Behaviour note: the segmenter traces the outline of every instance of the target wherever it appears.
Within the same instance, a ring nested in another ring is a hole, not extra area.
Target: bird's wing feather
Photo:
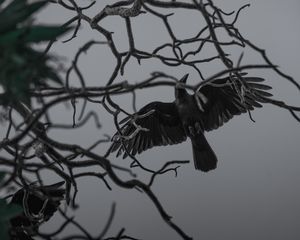
[[[204,107],[203,122],[204,130],[209,131],[218,128],[228,121],[236,115],[247,112],[248,110],[252,110],[256,107],[259,108],[263,106],[260,103],[264,102],[261,97],[269,97],[273,95],[265,90],[271,90],[271,87],[261,83],[265,80],[263,78],[253,77],[243,77],[247,89],[244,95],[244,101],[240,98],[241,83],[236,79],[225,78],[214,80],[212,85],[207,84],[202,87],[200,91],[208,100]]]
[[[125,146],[128,152],[133,156],[155,146],[170,145],[179,143],[185,141],[187,137],[185,133],[177,111],[175,103],[152,102],[142,108],[137,114],[138,116],[145,115],[147,116],[140,118],[139,116],[135,121],[135,123],[143,128],[149,129],[146,131],[141,130],[135,135],[133,135],[136,130],[136,128],[131,120],[128,120],[121,129],[122,135],[125,137],[122,145],[122,141],[118,140],[113,142],[110,148],[110,152],[117,151],[117,156],[123,154],[124,159],[128,155],[123,147]],[[146,113],[152,112],[150,111],[154,111],[149,115]],[[116,134],[113,140],[119,135]]]

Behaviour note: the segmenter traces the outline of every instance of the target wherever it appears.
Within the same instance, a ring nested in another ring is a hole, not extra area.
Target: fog
[[[177,177],[171,172],[158,177],[154,183],[153,190],[175,223],[194,239],[209,240],[239,239],[248,240],[282,239],[295,240],[300,238],[300,196],[298,184],[300,183],[300,132],[299,123],[285,110],[266,103],[262,109],[257,109],[252,112],[255,123],[251,121],[247,114],[235,117],[221,128],[205,134],[218,157],[219,161],[217,169],[208,173],[203,173],[195,170],[192,162],[179,168]],[[106,223],[112,202],[116,202],[116,214],[107,236],[115,236],[122,227],[126,228],[126,234],[143,240],[164,239],[181,239],[161,218],[157,210],[146,195],[136,190],[124,190],[110,182],[113,191],[108,190],[102,182],[93,178],[84,178],[79,181],[77,203],[81,206],[75,213],[76,219],[93,234],[99,233]],[[237,25],[244,37],[266,50],[267,55],[283,71],[292,76],[299,82],[300,43],[300,2],[296,0],[281,1],[277,0],[253,0],[249,8],[242,11]],[[115,65],[115,60],[105,44],[93,48],[80,58],[79,66],[89,86],[101,86],[106,83]],[[102,107],[89,104],[88,108],[98,111],[102,125],[102,129],[96,129],[92,121],[82,129],[66,131],[50,131],[50,135],[57,140],[89,146],[106,134],[113,135],[115,131],[112,116],[106,113]],[[189,84],[199,83],[200,79],[195,70],[189,67],[167,67],[157,60],[143,61],[141,66],[132,58],[126,66],[124,76],[117,75],[116,81],[128,80],[131,84],[148,78],[153,71],[161,71],[179,78],[190,72]],[[156,46],[170,40],[161,21],[149,14],[144,14],[132,19],[132,26],[137,48],[151,51]],[[189,141],[179,145],[153,148],[137,157],[148,168],[158,169],[166,162],[172,160],[192,160],[192,149]],[[265,78],[267,83],[273,87],[272,92],[277,99],[284,100],[291,105],[300,105],[300,93],[287,81],[269,70],[251,70],[251,75]],[[64,57],[63,62],[67,68],[75,55],[77,49],[90,39],[104,41],[104,38],[84,22],[75,39],[64,44],[59,41],[52,47],[52,52]],[[178,11],[169,19],[178,38],[193,36],[204,21],[196,11]],[[137,91],[137,108],[151,101],[174,101],[174,90],[171,86]],[[113,37],[119,50],[128,50],[128,45],[124,19],[114,16],[103,20],[104,26],[114,33]],[[56,5],[52,4],[39,14],[39,21],[49,23],[63,23],[75,14]],[[262,63],[261,56],[247,49],[229,49],[235,62],[244,50],[243,63]],[[51,113],[57,123],[72,122],[72,109],[59,104]],[[224,69],[219,59],[200,66],[206,78]],[[238,0],[219,1],[213,2],[228,13],[249,2]],[[132,112],[132,94],[112,98],[122,106]],[[96,5],[85,13],[91,17],[111,1],[97,1]],[[61,221],[60,217],[55,217],[42,229],[49,231],[58,227]],[[118,158],[112,155],[108,158],[114,163],[129,167],[130,160]],[[94,150],[97,154],[104,154],[109,145],[104,143]],[[148,180],[149,175],[139,170],[134,170],[142,180]],[[79,82],[75,75],[71,75],[70,85],[78,86]],[[50,184],[57,179],[52,175],[48,175],[44,177]],[[213,53],[213,46],[212,49],[207,49],[207,54]],[[171,13],[172,9],[166,9],[163,13]],[[74,229],[68,229],[66,233],[73,233]],[[122,173],[126,179],[131,177]]]

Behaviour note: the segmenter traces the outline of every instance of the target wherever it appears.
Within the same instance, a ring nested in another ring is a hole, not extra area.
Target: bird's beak
[[[178,81],[182,83],[186,83],[187,79],[189,75],[190,74],[187,74],[185,75]]]

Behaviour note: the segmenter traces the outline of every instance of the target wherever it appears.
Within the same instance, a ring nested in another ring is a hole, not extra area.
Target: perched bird
[[[39,187],[34,185],[29,186],[29,189],[22,188],[15,193],[12,198],[10,204],[14,204],[19,205],[23,208],[23,212],[19,215],[15,217],[10,220],[11,224],[10,237],[15,240],[32,240],[31,236],[37,231],[40,225],[44,222],[49,220],[57,210],[61,202],[64,198],[65,190],[62,186],[65,182],[60,182],[55,184],[44,186]]]
[[[235,77],[229,77],[215,80],[203,85],[195,94],[191,95],[187,92],[184,86],[188,77],[188,73],[175,85],[175,101],[170,103],[157,102],[151,102],[138,111],[135,119],[127,118],[124,125],[121,128],[121,136],[117,132],[113,138],[113,142],[109,150],[111,152],[117,151],[117,156],[123,154],[124,159],[128,154],[135,155],[155,146],[169,145],[181,143],[189,137],[191,140],[193,152],[194,164],[196,169],[206,172],[216,168],[217,164],[217,157],[204,136],[204,132],[219,128],[234,116],[262,106],[259,102],[263,103],[265,98],[273,95],[265,91],[272,88],[261,83],[264,79],[256,77],[243,77],[243,83]],[[242,76],[247,75],[244,72]]]

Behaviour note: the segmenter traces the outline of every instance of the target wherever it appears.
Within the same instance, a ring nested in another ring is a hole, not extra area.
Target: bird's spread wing
[[[237,79],[232,79],[228,78],[218,79],[214,81],[210,84],[205,85],[201,88],[199,92],[204,95],[206,102],[204,105],[203,122],[204,130],[209,131],[218,128],[231,119],[234,115],[238,115],[254,109],[254,107],[263,107],[259,102],[264,102],[263,99],[264,98],[272,96],[272,94],[266,91],[272,88],[267,85],[261,83],[264,79],[256,77],[242,77],[245,81],[246,88],[242,89],[241,84]]]
[[[121,129],[122,135],[123,143],[130,154],[135,155],[155,146],[170,145],[179,143],[185,141],[187,137],[182,126],[176,107],[174,103],[152,102],[145,106],[137,113],[136,121],[128,120]],[[117,155],[118,156],[124,153],[123,158],[124,158],[128,155],[124,149],[122,142],[117,132],[113,139],[114,141],[110,148],[110,153],[118,150]],[[138,126],[139,126],[145,129],[143,130],[136,131]]]

